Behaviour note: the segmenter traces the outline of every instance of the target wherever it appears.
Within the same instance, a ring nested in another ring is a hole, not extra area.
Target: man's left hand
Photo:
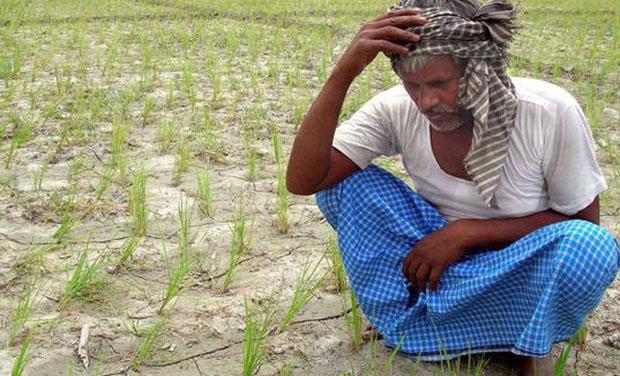
[[[462,221],[456,221],[447,225],[417,242],[404,261],[403,270],[404,275],[411,285],[421,291],[425,289],[427,280],[429,283],[429,288],[434,291],[437,289],[440,277],[445,268],[458,260],[466,254],[469,248],[467,238],[468,232]]]

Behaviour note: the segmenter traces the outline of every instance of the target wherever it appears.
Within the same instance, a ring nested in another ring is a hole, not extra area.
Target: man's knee
[[[582,277],[589,274],[589,278],[595,278],[606,285],[612,282],[620,266],[620,251],[616,239],[606,230],[600,226],[583,220],[570,220],[562,224],[562,236],[561,234],[559,261],[558,266],[564,269],[568,277]]]

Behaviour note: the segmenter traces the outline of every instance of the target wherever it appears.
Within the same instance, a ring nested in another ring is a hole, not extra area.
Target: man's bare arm
[[[455,222],[462,222],[456,226],[462,226],[462,233],[464,237],[468,238],[466,245],[470,248],[483,248],[496,249],[505,247],[526,235],[546,225],[570,219],[580,219],[599,224],[599,199],[598,195],[587,207],[571,216],[567,216],[554,211],[550,210],[519,218],[499,219],[465,219]]]
[[[287,187],[290,192],[298,194],[312,194],[328,186],[345,178],[358,168],[351,160],[331,147],[340,112],[348,90],[353,81],[380,52],[398,54],[406,54],[409,50],[397,41],[417,42],[420,36],[402,29],[407,27],[422,24],[427,21],[420,16],[418,9],[406,9],[400,11],[389,13],[363,25],[361,29],[338,62],[315,101],[302,122],[292,148],[287,171]]]
[[[498,219],[464,219],[454,221],[419,241],[412,249],[403,264],[403,273],[406,279],[415,287],[424,289],[427,280],[432,291],[437,289],[440,277],[444,269],[465,255],[472,249],[498,249],[503,248],[520,239],[530,233],[544,226],[569,219],[580,219],[599,224],[599,201],[598,196],[587,207],[572,216],[568,216],[549,210],[518,218]]]

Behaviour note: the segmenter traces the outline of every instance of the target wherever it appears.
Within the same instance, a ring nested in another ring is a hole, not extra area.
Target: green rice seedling
[[[253,143],[246,146],[247,160],[247,177],[248,181],[253,182],[256,180],[257,174],[257,165],[258,163],[257,158],[257,154],[256,149]]]
[[[105,166],[103,171],[98,177],[98,184],[95,190],[97,200],[100,200],[103,196],[108,190],[111,186],[113,182],[113,177],[115,174],[115,170],[109,166]]]
[[[174,104],[175,98],[176,81],[173,77],[173,79],[170,79],[166,87],[165,105],[166,109],[172,109]]]
[[[268,298],[259,303],[253,304],[249,302],[247,296],[244,296],[244,319],[245,325],[243,353],[242,375],[247,376],[253,375],[265,361],[265,357],[263,344],[270,332],[275,320],[278,311],[277,304],[277,300],[273,297]]]
[[[397,345],[392,351],[388,357],[385,364],[382,372],[383,376],[388,376],[392,374],[393,365],[396,358],[396,357],[400,351],[401,348],[404,341],[404,336],[403,336]],[[372,340],[376,341],[377,336],[371,336]]]
[[[230,251],[230,256],[228,266],[222,286],[222,291],[226,291],[232,282],[233,276],[240,259],[247,251],[249,247],[249,235],[245,216],[243,200],[240,197],[233,218],[232,237]]]
[[[26,327],[26,324],[31,315],[32,307],[35,301],[36,293],[36,287],[38,281],[36,275],[26,282],[23,291],[19,298],[16,308],[11,312],[10,321],[10,326],[8,338],[8,346],[14,346],[22,333]]]
[[[173,186],[178,186],[180,183],[182,173],[188,172],[190,161],[192,155],[190,147],[187,143],[183,134],[181,134],[177,150],[177,153],[175,161],[174,168],[172,183]]]
[[[178,297],[183,287],[183,282],[192,265],[192,261],[190,257],[189,240],[190,232],[189,234],[191,215],[192,210],[187,208],[187,201],[182,199],[179,204],[179,209],[178,211],[180,224],[179,235],[179,244],[177,249],[176,266],[169,262],[169,278],[167,286],[164,292],[163,300],[159,309],[160,315],[170,303]]]
[[[164,316],[159,319],[146,333],[142,342],[140,346],[136,352],[131,362],[131,368],[136,370],[151,356],[153,345],[167,321],[167,317]]]
[[[152,97],[146,97],[144,101],[143,107],[142,118],[142,126],[144,127],[149,124],[152,112],[155,110],[156,104],[155,99]]]
[[[124,151],[124,146],[126,141],[127,131],[126,127],[120,122],[120,119],[116,118],[112,126],[112,137],[111,144],[112,164],[117,165]]]
[[[346,273],[338,247],[335,237],[330,236],[324,248],[324,257],[327,259],[329,267],[329,272],[336,292],[343,292],[348,286]]]
[[[32,338],[32,333],[29,333],[25,339],[22,343],[19,353],[15,361],[11,370],[11,376],[22,376],[26,367],[28,359],[28,349],[30,345]]]
[[[121,185],[121,186],[125,186],[127,182],[127,170],[128,158],[126,155],[122,154],[116,158],[116,169],[117,183]]]
[[[361,310],[357,302],[357,299],[352,289],[350,289],[350,295],[349,293],[351,311],[344,317],[350,330],[351,344],[353,351],[358,352],[360,349],[362,342],[363,318]]]
[[[175,140],[178,135],[178,131],[176,123],[172,120],[165,120],[158,129],[155,137],[158,149],[160,153],[165,153],[169,151]]]
[[[148,212],[146,205],[146,196],[147,172],[141,169],[135,176],[130,190],[129,201],[132,218],[132,232],[134,236],[144,236],[147,230]]]
[[[212,205],[213,201],[210,182],[208,171],[206,169],[197,173],[197,193],[199,200],[199,207],[203,214],[207,216],[212,216]]]
[[[298,277],[296,286],[288,310],[280,321],[279,326],[279,332],[283,331],[299,312],[303,307],[315,294],[323,284],[327,273],[321,273],[318,269],[322,261],[322,257],[313,267],[309,267],[308,262],[304,265]]]
[[[82,252],[81,252],[76,267],[67,281],[63,294],[59,302],[61,308],[66,306],[71,300],[88,301],[93,301],[97,300],[102,290],[105,286],[105,281],[99,275],[103,259],[99,257],[89,264],[88,262],[89,252],[90,254],[88,243]]]
[[[51,237],[60,242],[63,240],[71,230],[75,227],[76,221],[72,216],[64,214],[61,220],[59,228],[58,228]]]
[[[15,264],[13,268],[17,276],[20,276],[26,274],[37,274],[45,270],[43,257],[48,254],[54,252],[63,246],[59,243],[57,244],[49,244],[37,246],[31,246],[23,257]]]
[[[142,242],[142,238],[134,236],[127,241],[121,250],[121,253],[118,261],[116,265],[117,269],[122,269],[126,268],[128,261],[132,258],[135,251],[140,245]]]
[[[11,140],[5,165],[5,168],[9,168],[11,164],[13,158],[17,150],[26,142],[31,138],[32,132],[32,126],[24,121],[16,114],[10,114],[9,121],[13,126],[14,131]]]
[[[33,189],[36,193],[37,192],[41,191],[42,187],[42,183],[45,175],[48,169],[49,163],[46,161],[41,164],[41,165],[37,171],[33,172]]]
[[[276,127],[271,127],[272,138],[272,142],[276,164],[277,182],[277,213],[279,228],[282,233],[288,233],[289,229],[288,214],[288,205],[289,193],[286,187],[286,175],[284,163],[282,155],[282,147],[279,132]]]

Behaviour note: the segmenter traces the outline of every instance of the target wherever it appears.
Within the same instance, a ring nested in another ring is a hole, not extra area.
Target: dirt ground
[[[189,18],[148,18],[144,23],[125,19],[94,19],[76,24],[46,21],[28,22],[5,34],[4,47],[9,34],[27,50],[20,73],[0,87],[2,122],[0,179],[0,344],[8,343],[17,303],[34,277],[32,310],[14,345],[0,348],[0,375],[9,374],[26,336],[32,335],[25,375],[239,375],[243,361],[245,297],[255,303],[272,298],[286,311],[303,267],[320,262],[320,272],[329,269],[323,253],[333,232],[310,197],[289,196],[288,206],[289,232],[283,232],[278,221],[277,168],[270,131],[275,123],[286,156],[290,149],[299,117],[320,87],[322,60],[331,66],[355,28],[335,28],[333,24],[308,15],[303,26],[273,25],[269,19],[247,22],[234,15],[220,20],[213,16]],[[266,357],[258,375],[458,374],[447,365],[423,363],[398,355],[391,370],[383,372],[391,353],[380,340],[366,342],[358,352],[352,350],[352,333],[346,319],[350,308],[347,294],[337,292],[329,278],[284,331],[272,331],[264,343]],[[572,352],[567,372],[582,375],[620,375],[620,276],[606,293],[588,321],[587,341]],[[610,110],[600,118],[602,139],[597,139],[599,157],[611,187],[602,204],[602,225],[619,236],[618,158],[608,150],[620,141],[619,121]],[[142,169],[148,172],[146,187],[147,230],[126,268],[114,268],[121,252],[133,235],[130,193],[133,176]],[[191,211],[189,250],[193,263],[183,281],[181,292],[161,314],[160,306],[180,249],[179,203],[186,198]],[[81,253],[88,249],[88,265],[100,259],[99,282],[81,298],[60,304]],[[353,89],[344,111],[349,113],[372,94],[394,83],[385,58]],[[228,265],[236,211],[241,201],[248,232],[249,251],[241,256],[230,287],[224,291],[222,285]],[[205,215],[198,207],[197,173],[208,171],[213,197],[212,215]],[[112,141],[115,118],[128,130],[121,149],[127,160],[124,179],[119,165],[112,162]],[[164,317],[166,321],[144,361],[134,369],[130,367],[153,325]],[[210,50],[222,58],[215,73],[223,78],[221,98],[214,100],[214,77],[209,75]],[[11,145],[19,124],[32,124],[31,135],[10,155]],[[177,123],[169,149],[162,152],[160,129],[168,120]],[[248,177],[248,129],[258,165],[255,180]],[[177,172],[181,138],[190,150],[188,171]],[[511,375],[512,371],[502,361],[489,363],[484,375]],[[578,93],[581,104],[586,102],[582,88],[565,75],[555,80]],[[270,47],[255,51],[245,43],[249,37],[259,33]],[[76,220],[68,235],[54,237],[65,215]],[[88,326],[87,357],[78,354],[81,331]],[[404,176],[398,160],[382,159],[380,164]],[[305,25],[319,25],[316,41],[302,32]],[[234,59],[225,52],[233,45],[240,49]],[[155,46],[151,63],[146,62],[149,43]],[[153,112],[145,116],[146,101],[153,101]],[[617,97],[606,104],[613,110],[619,108]],[[99,194],[110,169],[109,186]],[[300,45],[310,45],[306,55],[298,51]],[[526,64],[514,68],[515,73],[523,74]],[[278,29],[289,33],[278,42]],[[101,94],[101,109],[93,98]],[[192,106],[191,92],[199,97]],[[271,50],[281,42],[281,50]]]

